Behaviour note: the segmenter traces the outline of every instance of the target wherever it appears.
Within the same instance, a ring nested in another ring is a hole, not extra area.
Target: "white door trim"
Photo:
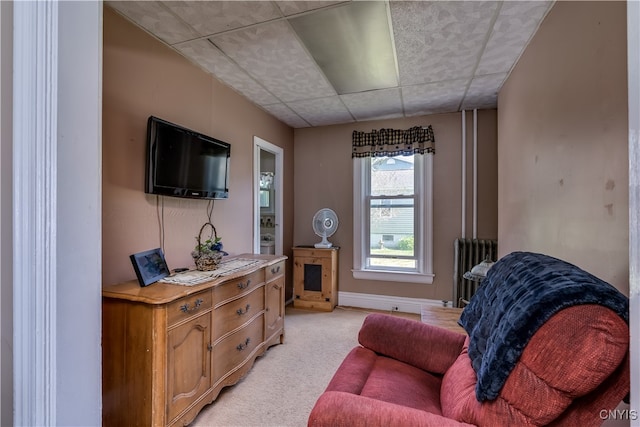
[[[13,149],[13,195],[14,209],[13,234],[14,332],[13,336],[14,350],[14,425],[56,425],[57,356],[57,272],[56,268],[57,186],[58,52],[58,2],[54,1],[14,2]]]

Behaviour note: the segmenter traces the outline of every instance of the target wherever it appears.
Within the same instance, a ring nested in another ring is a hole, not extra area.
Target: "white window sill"
[[[412,283],[429,284],[433,283],[434,274],[428,274],[408,272],[403,272],[383,270],[354,270],[352,272],[355,279],[386,281]]]

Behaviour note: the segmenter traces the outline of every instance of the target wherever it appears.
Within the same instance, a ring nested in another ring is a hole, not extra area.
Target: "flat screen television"
[[[147,135],[146,187],[145,192],[151,194],[156,194],[176,197],[210,199],[226,199],[229,195],[229,176],[230,144],[155,117],[151,115],[148,120]]]

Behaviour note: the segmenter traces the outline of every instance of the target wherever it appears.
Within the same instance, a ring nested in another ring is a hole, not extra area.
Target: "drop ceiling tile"
[[[462,109],[478,109],[497,108],[497,94],[507,76],[507,73],[497,73],[473,78],[469,87],[462,105]]]
[[[259,105],[270,104],[280,101],[261,86],[246,73],[208,41],[200,39],[176,45],[175,48],[188,58],[210,72],[224,83],[243,95],[253,102]]]
[[[460,105],[464,94],[467,82],[466,80],[454,80],[420,85],[402,88],[402,96],[404,103],[405,115],[409,116],[450,112],[458,111]]]
[[[310,127],[310,124],[304,120],[287,106],[281,103],[276,104],[266,105],[262,107],[268,112],[281,121],[294,128],[299,128]]]
[[[216,36],[211,39],[215,44],[220,49],[279,99],[285,102],[297,101],[302,99],[319,98],[336,95],[333,89],[319,70],[286,22],[279,21]]]
[[[394,88],[342,95],[339,97],[357,121],[367,120],[397,118],[403,116],[402,102],[399,88]]]
[[[310,1],[297,1],[285,0],[283,1],[277,1],[275,2],[283,14],[283,15],[288,16],[294,15],[305,12],[341,3],[345,3],[345,1],[318,1],[314,0]]]
[[[498,2],[490,1],[459,1],[455,2],[443,1],[419,1],[415,2],[390,2],[390,8],[397,53],[400,78],[400,83],[404,86],[458,78],[470,77],[476,66],[489,31],[492,19],[497,9]]]
[[[175,16],[158,1],[145,1],[141,2],[123,1],[106,1],[107,5],[111,7],[135,23],[166,43],[171,44],[195,38],[199,35],[190,27],[185,23]]]
[[[202,36],[210,35],[282,17],[280,11],[272,2],[266,1],[168,1],[164,4],[174,13],[190,25]]]
[[[517,60],[553,3],[553,1],[509,1],[503,3],[489,40],[476,71],[478,75],[502,72],[508,72]]]
[[[331,97],[316,99],[308,99],[287,103],[288,106],[305,120],[313,126],[320,126],[341,123],[348,123],[354,121],[353,117],[342,103],[337,95]]]

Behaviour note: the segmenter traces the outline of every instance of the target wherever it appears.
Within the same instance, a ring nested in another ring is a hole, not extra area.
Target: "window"
[[[433,283],[432,261],[432,154],[416,154],[407,156],[368,157],[354,158],[354,278],[361,279],[422,283]]]

